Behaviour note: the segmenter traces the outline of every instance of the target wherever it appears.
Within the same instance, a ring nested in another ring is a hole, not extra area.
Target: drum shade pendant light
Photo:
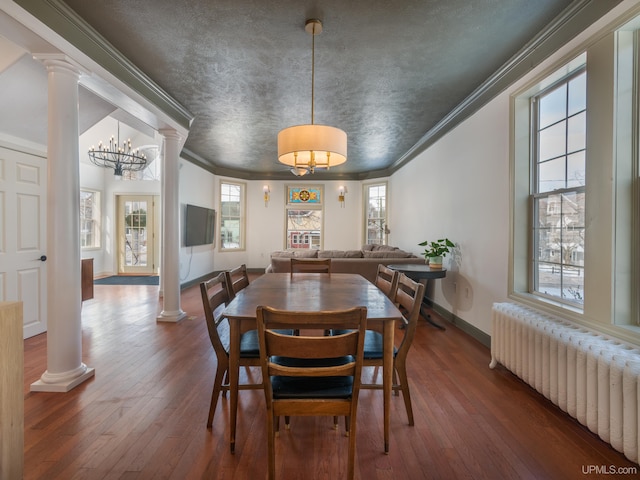
[[[347,135],[343,130],[330,126],[314,124],[314,99],[315,65],[315,36],[322,32],[322,24],[320,20],[310,19],[305,22],[305,30],[312,35],[311,110],[311,124],[288,127],[280,131],[278,135],[278,160],[282,163],[291,167],[291,172],[295,175],[300,176],[314,172],[316,168],[329,168],[347,162]]]

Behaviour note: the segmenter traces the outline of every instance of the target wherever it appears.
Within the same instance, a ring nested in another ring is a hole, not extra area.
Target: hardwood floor
[[[266,479],[266,433],[264,397],[261,391],[241,391],[235,456],[229,453],[228,398],[219,400],[212,430],[205,428],[216,362],[206,330],[198,287],[191,287],[182,293],[182,308],[190,317],[177,324],[156,323],[158,287],[95,285],[95,298],[83,304],[83,362],[95,368],[96,376],[68,393],[31,393],[28,386],[46,370],[46,335],[25,340],[25,479]],[[416,426],[409,428],[401,397],[392,397],[391,454],[383,454],[382,396],[380,391],[364,390],[360,396],[357,437],[356,479],[485,479],[507,478],[540,479],[598,478],[589,466],[637,467],[503,368],[489,369],[489,350],[453,326],[441,332],[421,320],[408,364]],[[331,418],[302,417],[293,419],[290,432],[283,429],[276,442],[277,476],[283,479],[332,479],[345,477],[347,440],[343,426],[335,432]],[[256,369],[241,375],[260,375]],[[374,376],[372,368],[365,375]]]

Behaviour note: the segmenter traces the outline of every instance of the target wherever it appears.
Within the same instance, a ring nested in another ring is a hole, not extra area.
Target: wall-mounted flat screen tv
[[[185,218],[185,246],[193,246],[210,244],[214,243],[215,225],[215,210],[198,206],[187,204]]]

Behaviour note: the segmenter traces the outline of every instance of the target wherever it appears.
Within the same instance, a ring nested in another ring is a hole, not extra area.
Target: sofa
[[[291,258],[331,258],[331,273],[357,273],[374,283],[379,264],[425,264],[425,259],[395,247],[384,245],[374,245],[366,244],[359,250],[330,250],[294,249],[272,252],[270,265],[266,268],[265,273],[290,273]]]

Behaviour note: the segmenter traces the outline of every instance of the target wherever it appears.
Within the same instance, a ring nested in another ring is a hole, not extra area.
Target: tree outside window
[[[286,248],[297,249],[321,249],[322,216],[322,210],[318,209],[300,209],[288,208],[286,212],[287,216],[287,243]]]

